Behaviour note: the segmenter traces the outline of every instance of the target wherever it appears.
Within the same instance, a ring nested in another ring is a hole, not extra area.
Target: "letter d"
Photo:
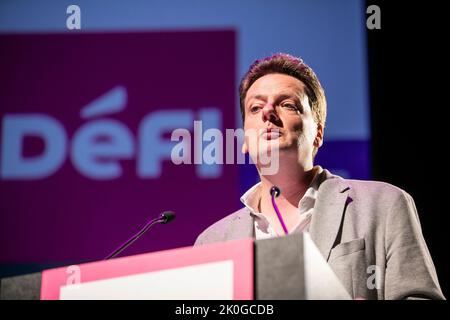
[[[58,121],[51,117],[39,114],[5,115],[3,119],[2,132],[1,152],[0,175],[2,179],[18,180],[41,179],[49,176],[60,168],[64,160],[66,149],[66,133],[64,129]],[[28,135],[37,136],[43,139],[45,144],[44,152],[37,156],[24,158],[22,153],[24,137]]]

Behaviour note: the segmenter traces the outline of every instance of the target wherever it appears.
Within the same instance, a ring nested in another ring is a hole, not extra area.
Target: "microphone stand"
[[[149,221],[146,224],[142,229],[114,251],[104,258],[104,260],[106,260],[114,258],[134,242],[140,237],[150,228],[154,225],[159,223],[164,224],[165,224],[171,221],[175,218],[175,214],[172,212],[168,211],[163,213],[160,216]]]

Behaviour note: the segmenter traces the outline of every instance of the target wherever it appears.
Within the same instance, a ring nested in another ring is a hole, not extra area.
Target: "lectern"
[[[1,279],[1,299],[173,299],[194,300],[198,299],[215,300],[237,299],[241,300],[292,299],[351,299],[349,295],[322,256],[307,233],[300,233],[277,238],[260,240],[244,239],[195,247],[186,247],[102,261],[93,262],[46,270],[41,273]]]

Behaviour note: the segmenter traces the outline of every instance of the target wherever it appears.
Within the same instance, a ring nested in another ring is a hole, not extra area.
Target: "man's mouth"
[[[282,135],[280,131],[276,129],[266,129],[261,135],[262,138],[266,140],[272,140],[277,139]]]

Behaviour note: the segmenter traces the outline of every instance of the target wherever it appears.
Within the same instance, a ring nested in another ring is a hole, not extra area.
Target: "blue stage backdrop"
[[[301,57],[315,70],[325,89],[328,102],[328,112],[324,143],[316,158],[316,163],[345,178],[370,179],[370,139],[364,2],[356,0],[286,1],[198,1],[167,0],[163,1],[77,1],[81,14],[81,30],[69,30],[66,25],[68,1],[0,1],[0,115],[1,119],[0,143],[0,260],[3,274],[17,272],[19,266],[35,265],[48,266],[102,258],[141,227],[147,219],[164,210],[176,210],[177,220],[166,226],[158,226],[126,252],[132,254],[191,245],[200,231],[213,222],[239,208],[239,196],[258,180],[253,165],[175,165],[170,160],[170,151],[174,145],[170,140],[170,131],[184,127],[194,135],[194,120],[203,120],[203,129],[216,128],[223,130],[241,127],[237,88],[241,77],[254,60],[278,52],[285,52]]]

